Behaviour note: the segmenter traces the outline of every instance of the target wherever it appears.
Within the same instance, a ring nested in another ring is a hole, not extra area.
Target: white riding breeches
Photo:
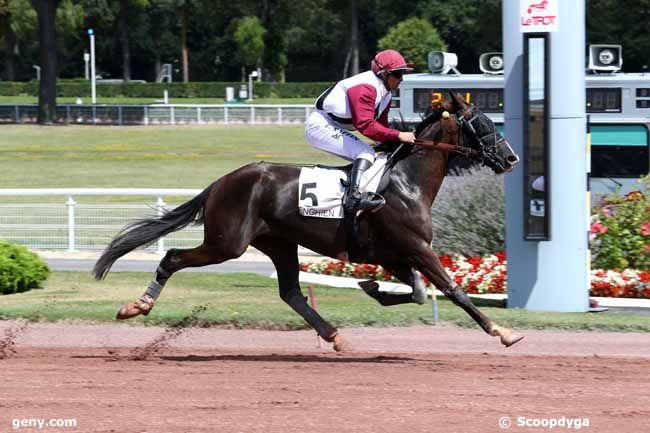
[[[317,110],[311,113],[306,122],[305,127],[305,136],[307,140],[312,146],[351,161],[360,158],[366,159],[372,163],[375,161],[375,152],[372,147],[353,134],[349,131],[334,124],[325,113]]]

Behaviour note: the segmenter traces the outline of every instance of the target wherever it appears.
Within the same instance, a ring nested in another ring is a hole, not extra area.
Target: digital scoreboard
[[[417,113],[423,113],[427,111],[431,105],[445,99],[449,100],[449,93],[450,91],[461,95],[467,103],[470,103],[478,107],[482,112],[489,113],[502,113],[504,108],[504,98],[503,89],[473,88],[457,88],[443,89],[439,88],[435,89],[431,88],[415,88],[413,91],[413,111]]]

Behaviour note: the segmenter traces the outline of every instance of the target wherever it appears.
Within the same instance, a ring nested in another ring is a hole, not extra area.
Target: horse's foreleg
[[[277,271],[280,297],[310,325],[325,341],[334,343],[334,349],[338,351],[349,350],[350,346],[339,334],[337,329],[327,322],[314,310],[309,305],[306,297],[302,294],[299,283],[299,265],[296,244],[277,239],[257,239],[251,244],[270,257]]]
[[[508,347],[522,339],[523,335],[511,329],[499,326],[482,313],[472,302],[463,288],[454,284],[449,277],[436,255],[428,249],[415,257],[415,265],[429,281],[430,281],[439,289],[455,304],[468,313],[485,332],[492,336],[499,336],[503,344]]]
[[[118,311],[116,318],[120,320],[128,319],[140,315],[148,315],[161,293],[164,286],[172,274],[184,268],[191,267],[198,267],[222,262],[236,256],[232,254],[223,254],[208,246],[203,244],[198,247],[191,249],[173,249],[169,250],[159,264],[152,280],[149,284],[144,294],[136,301],[123,305]]]

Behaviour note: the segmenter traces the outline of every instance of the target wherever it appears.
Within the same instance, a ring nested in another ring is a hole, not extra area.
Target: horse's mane
[[[414,133],[417,136],[423,132],[428,127],[432,124],[440,120],[443,110],[429,110],[421,122],[416,125]],[[376,146],[375,150],[379,152],[387,152],[392,153],[400,146],[401,142],[389,142],[387,143],[382,143]],[[395,129],[402,131],[407,131],[408,129],[403,122],[399,124],[394,123],[390,125]]]

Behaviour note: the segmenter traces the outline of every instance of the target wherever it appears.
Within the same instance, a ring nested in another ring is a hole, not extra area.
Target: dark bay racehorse
[[[250,244],[269,256],[277,269],[280,296],[328,342],[333,342],[335,351],[350,348],[338,331],[309,306],[301,292],[298,279],[299,269],[297,246],[301,245],[323,255],[344,260],[348,259],[346,233],[342,220],[303,217],[298,212],[298,187],[299,167],[261,162],[244,166],[217,180],[196,197],[159,217],[135,221],[115,237],[94,266],[94,274],[97,279],[103,279],[117,259],[140,246],[149,244],[161,237],[193,223],[204,223],[204,242],[194,249],[170,249],[162,260],[146,293],[140,301],[122,306],[117,318],[128,318],[140,314],[148,314],[169,276],[183,268],[204,266],[223,262],[241,256]],[[461,97],[452,94],[450,100],[437,107],[416,127],[417,145],[402,146],[393,157],[389,183],[384,192],[386,205],[375,213],[359,214],[359,238],[362,243],[360,262],[380,264],[413,288],[413,295],[392,295],[377,291],[376,283],[366,282],[362,286],[367,293],[385,306],[411,302],[423,303],[426,296],[417,271],[421,273],[458,306],[465,310],[489,335],[499,336],[504,345],[509,346],[520,340],[523,335],[494,323],[473,305],[463,288],[453,283],[430,246],[432,238],[431,206],[447,172],[449,153],[462,153],[489,166],[497,173],[509,172],[519,159],[496,129],[492,121],[475,107],[467,104]]]

